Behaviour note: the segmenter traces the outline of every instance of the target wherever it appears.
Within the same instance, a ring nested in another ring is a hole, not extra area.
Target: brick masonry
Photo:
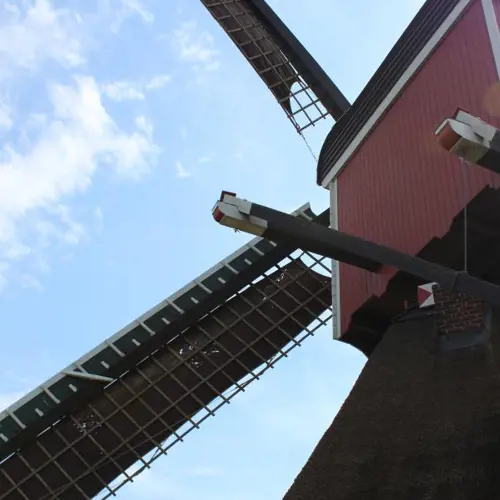
[[[314,450],[310,458],[284,498],[290,500],[492,500],[500,497],[500,314],[492,308],[489,340],[466,349],[440,350],[434,317],[422,312],[420,319],[392,324],[371,356],[339,413]]]
[[[476,332],[484,330],[486,326],[486,320],[487,308],[486,304],[479,299],[465,294],[446,290],[437,284],[433,289],[435,301],[436,323],[437,330],[439,334],[445,335],[463,332]]]

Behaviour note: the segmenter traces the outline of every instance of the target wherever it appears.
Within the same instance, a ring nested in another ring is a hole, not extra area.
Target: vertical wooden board
[[[453,115],[457,107],[461,107],[493,124],[500,125],[500,120],[491,102],[491,94],[499,84],[481,1],[475,0],[430,57],[413,77],[351,159],[338,178],[338,209],[339,229],[397,249],[414,254],[421,250],[433,237],[442,235],[447,231],[452,219],[463,207],[465,199],[462,167],[459,160],[440,148],[434,136],[435,127],[446,117]],[[341,314],[342,332],[348,328],[351,316],[370,296],[382,294],[394,271],[387,269],[377,275],[346,265],[340,265]],[[486,185],[499,185],[498,175],[472,165],[468,170],[468,199],[472,198]]]

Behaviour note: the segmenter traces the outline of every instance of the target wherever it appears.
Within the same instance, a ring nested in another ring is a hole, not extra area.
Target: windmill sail
[[[348,109],[349,102],[322,69],[268,5],[262,0],[200,0],[231,39],[267,86],[289,118],[299,133],[323,118],[330,115],[336,120]]]
[[[331,282],[326,261],[290,246],[276,245],[260,238],[255,238],[85,355],[0,414],[0,500],[31,500],[108,498],[205,420],[317,329],[331,318]],[[306,204],[295,212],[298,217],[317,218]],[[326,223],[328,218],[323,215],[316,219]]]

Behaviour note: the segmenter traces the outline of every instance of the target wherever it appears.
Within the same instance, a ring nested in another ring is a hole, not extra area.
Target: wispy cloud
[[[49,205],[42,217],[37,217],[34,223],[39,245],[43,247],[48,247],[54,242],[70,245],[77,245],[86,235],[86,231],[83,225],[74,219],[68,206],[61,204]]]
[[[196,21],[183,22],[177,29],[173,31],[171,38],[172,46],[178,59],[182,62],[190,64],[195,71],[200,72],[200,71],[207,72],[216,70],[220,67],[219,52],[216,48],[214,40],[211,34],[206,31],[200,29]]]
[[[146,7],[140,0],[121,0],[123,6],[123,10],[133,15],[139,15],[144,22],[154,22],[154,16],[152,12],[148,9]]]
[[[103,84],[100,86],[102,93],[110,99],[117,102],[132,100],[144,100],[146,97],[146,92],[161,89],[171,81],[171,76],[166,74],[161,75],[156,75],[146,82],[135,82],[127,80],[119,80],[112,82]]]
[[[34,246],[49,247],[55,242],[73,245],[82,241],[87,235],[84,225],[71,213],[70,206],[74,197],[88,190],[97,169],[105,168],[122,177],[137,179],[153,166],[160,151],[153,140],[153,126],[145,116],[138,117],[133,125],[118,123],[103,103],[103,96],[113,101],[144,100],[148,92],[157,91],[169,83],[171,75],[159,74],[136,81],[126,79],[101,83],[91,74],[91,50],[97,47],[92,35],[104,26],[108,34],[110,24],[116,32],[125,19],[136,16],[148,24],[154,21],[153,13],[140,0],[110,0],[97,10],[80,12],[51,0],[32,0],[19,2],[3,2],[0,6],[0,129],[3,143],[0,147],[0,279],[4,285],[13,269],[13,263],[39,253],[33,251]],[[13,95],[17,103],[22,95],[24,83],[35,76],[39,78],[33,109],[13,109]],[[16,278],[23,287],[22,271],[20,270]],[[63,74],[64,84],[54,81]]]
[[[13,124],[12,111],[9,105],[5,102],[0,101],[0,131],[5,131],[10,130]]]
[[[145,96],[140,86],[131,82],[121,80],[123,81],[116,81],[111,83],[103,84],[101,88],[104,95],[114,101],[120,102],[127,100],[144,100]]]
[[[154,20],[154,14],[139,0],[118,0],[119,4],[116,8],[114,14],[114,20],[111,25],[111,32],[117,33],[120,29],[123,23],[128,19],[137,15],[145,23],[152,23]]]
[[[176,174],[177,178],[187,178],[191,176],[191,172],[187,171],[184,165],[181,161],[177,161],[175,162],[175,166]]]
[[[39,67],[48,60],[53,60],[65,67],[74,67],[82,65],[85,60],[82,51],[81,43],[75,35],[80,29],[80,17],[73,11],[66,8],[55,8],[49,0],[36,0],[25,10],[22,5],[17,5],[5,2],[0,7],[0,78],[10,77],[21,68],[27,70],[33,70]]]
[[[22,243],[20,227],[24,223],[28,223],[30,230],[35,232],[39,241],[46,243],[54,238],[74,245],[84,236],[84,229],[71,218],[69,210],[61,201],[84,191],[91,185],[93,175],[100,166],[112,166],[116,173],[121,176],[136,179],[148,170],[155,162],[159,150],[152,140],[152,127],[143,117],[137,119],[135,132],[123,132],[102,104],[98,85],[92,77],[78,77],[72,85],[51,84],[48,89],[52,111],[51,116],[45,120],[43,126],[26,148],[15,148],[7,143],[0,151],[0,255],[7,256],[13,247]]]
[[[170,82],[171,82],[171,76],[167,74],[162,74],[164,75],[158,75],[153,77],[146,85],[146,89],[151,90],[161,89],[162,88]]]

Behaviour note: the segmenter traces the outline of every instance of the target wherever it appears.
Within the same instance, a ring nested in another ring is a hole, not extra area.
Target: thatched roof
[[[414,319],[393,324],[370,357],[359,379],[338,415],[317,446],[309,460],[287,494],[284,500],[422,500],[426,499],[489,500],[500,497],[500,383],[500,313],[494,310],[490,339],[469,348],[447,351],[440,351],[433,316],[420,314]]]

